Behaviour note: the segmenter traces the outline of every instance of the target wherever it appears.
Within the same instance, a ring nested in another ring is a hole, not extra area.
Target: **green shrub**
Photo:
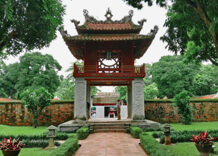
[[[134,138],[139,138],[139,134],[143,132],[141,128],[133,126],[130,126],[130,132]]]
[[[185,136],[184,135],[180,135],[179,137],[178,135],[177,142],[184,142],[185,140]]]
[[[155,130],[151,128],[147,128],[142,131],[146,132],[150,132],[155,131]]]
[[[172,143],[183,142],[192,142],[192,135],[198,136],[197,135],[200,133],[202,133],[202,130],[193,130],[189,131],[185,130],[183,131],[175,131],[171,132],[170,139],[171,137],[171,141]],[[151,135],[155,138],[160,138],[160,143],[163,144],[164,142],[164,136],[161,132],[159,133],[155,132]],[[217,137],[218,135],[218,130],[211,130],[207,132],[210,136],[215,137]],[[218,141],[218,139],[216,140],[214,141]]]
[[[175,135],[171,135],[170,137],[171,141],[171,143],[176,143],[177,141],[177,137]]]
[[[79,140],[82,140],[87,138],[89,134],[89,128],[85,126],[82,127],[76,131],[77,135]]]
[[[144,132],[140,134],[140,141],[141,145],[147,153],[148,153],[152,156],[172,156],[171,152],[164,146],[162,145],[150,135],[149,135],[145,132]]]
[[[22,140],[22,144],[23,143],[25,148],[31,147],[29,148],[35,147],[39,147],[43,148],[48,146],[49,144],[49,140],[48,139],[46,140]],[[56,147],[57,146],[60,146],[60,143],[59,142],[55,142]]]
[[[189,94],[190,94],[188,91],[184,90],[178,94],[174,96],[173,100],[174,104],[175,102],[177,107],[178,107],[178,113],[181,114],[182,114],[182,123],[185,124],[191,124],[192,118],[192,112],[190,104],[189,105],[190,101],[189,103],[190,98]]]
[[[5,138],[11,138],[9,137],[14,138],[19,138],[19,140],[48,140],[47,134],[49,133],[47,132],[42,134],[36,135],[23,135],[25,134],[17,135],[0,135],[0,140],[3,140]],[[67,133],[63,133],[57,132],[56,135],[55,140],[64,140],[68,139],[69,135]]]
[[[35,129],[38,125],[38,117],[41,115],[44,108],[51,105],[51,101],[52,95],[43,87],[39,87],[41,88],[33,89],[28,89],[24,91],[21,95],[22,103],[28,110],[33,116],[33,123]]]
[[[73,135],[69,137],[66,141],[57,148],[52,151],[49,155],[50,156],[72,156],[76,151],[79,147],[78,140],[78,138],[76,134],[73,134]]]
[[[161,136],[160,137],[160,142],[161,144],[165,143],[165,136],[163,135]]]
[[[153,135],[152,136],[155,138],[159,138],[160,137],[159,133],[155,132],[151,134]]]

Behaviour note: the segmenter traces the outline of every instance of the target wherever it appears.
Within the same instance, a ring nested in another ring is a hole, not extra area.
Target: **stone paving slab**
[[[126,133],[113,132],[110,132],[106,133],[97,133],[91,134],[84,140],[79,140],[79,144],[83,145],[76,151],[75,156],[147,156],[139,144],[140,140],[138,139],[133,138],[130,134]]]

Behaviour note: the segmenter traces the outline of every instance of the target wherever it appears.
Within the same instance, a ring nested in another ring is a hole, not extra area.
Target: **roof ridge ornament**
[[[85,9],[84,8],[83,13],[85,17],[86,22],[98,22],[93,16],[89,16],[88,14],[88,10]]]
[[[148,21],[145,19],[143,19],[137,22],[141,25],[139,26],[143,26],[144,22]]]
[[[121,23],[125,23],[132,22],[133,10],[130,10],[129,12],[129,16],[125,16],[124,18],[120,20]]]
[[[74,23],[74,24],[76,28],[79,24],[81,22],[73,19],[72,18],[71,22]]]
[[[156,35],[156,33],[157,33],[159,29],[157,25],[155,25],[153,29],[151,29],[149,34],[147,35]]]
[[[111,18],[114,16],[112,14],[110,9],[109,7],[105,15],[106,19],[106,22],[112,22]]]

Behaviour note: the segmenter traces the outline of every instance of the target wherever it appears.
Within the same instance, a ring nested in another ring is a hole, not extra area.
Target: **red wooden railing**
[[[144,64],[140,66],[126,65],[123,66],[123,68],[96,68],[96,66],[94,65],[86,65],[85,67],[80,65],[75,65],[74,63],[74,74],[73,72],[74,77],[82,77],[91,76],[95,77],[112,76],[127,76],[140,77],[145,76],[145,66]]]

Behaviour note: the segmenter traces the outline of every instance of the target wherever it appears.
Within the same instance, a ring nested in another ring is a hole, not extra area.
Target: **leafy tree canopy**
[[[35,48],[39,49],[45,46],[48,46],[51,41],[56,37],[56,31],[62,23],[62,19],[64,12],[64,8],[61,3],[61,0],[4,0],[0,0],[0,43],[0,58],[9,55],[16,55],[22,52],[23,48],[27,51],[33,50]]]
[[[197,96],[203,95],[214,94],[218,92],[218,71],[216,66],[212,65],[202,65],[198,73],[197,74],[194,78],[194,87],[195,95],[199,95]]]
[[[148,86],[144,85],[144,98],[147,99],[153,99],[158,96],[158,91],[157,84],[155,83],[153,83],[149,85]]]
[[[193,90],[193,80],[198,71],[200,67],[200,66],[193,64],[187,64],[183,63],[184,57],[180,55],[181,56],[163,56],[159,61],[159,62],[153,64],[151,70],[152,77],[152,81],[156,83],[158,88],[159,93],[158,97],[162,98],[166,96],[169,98],[173,98],[176,94],[180,93],[182,90],[186,90],[192,92]]]
[[[118,86],[115,88],[115,92],[119,93],[120,95],[120,99],[125,100],[123,101],[127,101],[127,87],[125,86]]]
[[[41,87],[37,88],[39,89],[28,89],[26,90],[21,94],[22,102],[25,107],[27,107],[28,111],[32,113],[33,115],[33,123],[35,129],[38,125],[38,118],[42,113],[42,111],[45,107],[50,105],[51,100],[52,96],[45,88]]]
[[[217,12],[218,4],[218,0],[124,0],[130,5],[137,8],[141,9],[143,7],[142,2],[144,2],[151,6],[155,2],[161,6],[167,6],[167,1],[173,3],[169,8],[168,6],[167,19],[165,22],[164,26],[167,27],[167,31],[165,35],[160,38],[164,41],[168,43],[167,48],[176,54],[180,53],[186,57],[186,62],[199,62],[207,60],[207,61],[211,61],[214,65],[218,66],[218,10]]]
[[[17,75],[18,67],[19,63],[16,63],[8,65],[8,66],[2,62],[2,64],[0,74],[0,97],[4,97],[7,98],[9,97],[14,98],[16,93],[17,92],[15,87],[17,80]]]
[[[68,79],[65,79],[61,80],[61,82],[59,88],[58,86],[56,93],[55,91],[55,96],[56,96],[61,100],[74,100],[75,84],[74,82],[70,82]]]
[[[150,71],[151,69],[151,64],[145,64],[145,69],[146,77],[143,79],[144,81],[145,86],[147,86],[151,84],[152,84],[152,76]]]
[[[66,72],[70,72],[69,73],[66,78],[67,79],[63,79],[60,86],[59,87],[56,93],[54,94],[58,97],[63,100],[69,99],[74,100],[75,81],[75,78],[73,76],[74,68],[74,64],[82,66],[84,66],[84,62],[82,61],[76,60],[78,61],[73,62],[70,67],[66,70]],[[92,86],[91,89],[91,97],[92,97],[97,94],[97,92],[101,91],[97,88],[98,87]]]
[[[58,71],[61,70],[61,67],[57,61],[50,55],[46,54],[47,55],[42,55],[42,54],[38,52],[33,52],[35,53],[27,53],[21,57],[20,58],[20,62],[18,63],[11,64],[6,67],[4,67],[4,72],[0,76],[4,80],[3,83],[0,83],[0,88],[4,88],[5,93],[13,99],[15,94],[19,95],[20,94],[25,90],[30,89],[35,89],[40,87],[44,87],[51,94],[53,94],[56,90],[60,83],[59,77],[57,74]]]

